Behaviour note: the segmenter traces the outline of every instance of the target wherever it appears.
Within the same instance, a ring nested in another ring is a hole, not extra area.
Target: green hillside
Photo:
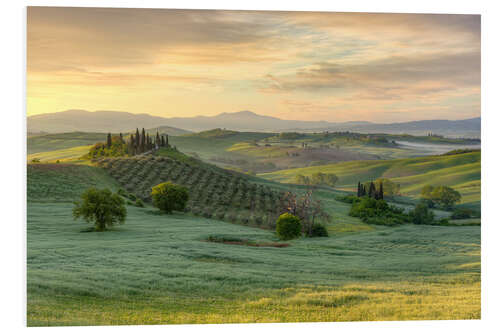
[[[260,140],[275,135],[271,133],[243,132],[228,131],[226,130],[216,129],[208,131],[180,136],[173,136],[169,138],[169,142],[184,152],[188,153],[195,152],[202,158],[207,160],[213,157],[224,155],[226,149],[239,142],[251,142]]]
[[[273,229],[275,221],[278,215],[277,206],[281,193],[267,186],[251,182],[250,177],[234,172],[215,167],[196,160],[187,158],[180,151],[169,157],[146,155],[129,158],[105,158],[97,161],[97,165],[105,169],[113,177],[128,191],[145,201],[150,201],[151,188],[160,183],[168,181],[188,187],[190,197],[186,210],[196,215],[239,223],[247,225]],[[179,155],[185,157],[179,159]]]
[[[81,146],[87,146],[95,144],[97,142],[105,142],[107,134],[105,133],[70,132],[72,133],[48,134],[28,137],[27,142],[27,153],[28,155],[36,153],[60,150]]]
[[[254,218],[245,225],[225,222],[246,222],[227,219],[254,216],[251,211],[260,212],[274,206],[272,194],[287,190],[305,191],[305,187],[262,180],[255,186],[254,178],[211,166],[164,150],[161,156],[143,156],[102,159],[101,167],[64,164],[28,164],[27,209],[27,322],[28,326],[272,322],[460,319],[476,319],[481,317],[481,297],[480,228],[476,226],[447,227],[409,224],[397,227],[368,225],[348,215],[350,205],[334,200],[339,191],[325,188],[316,191],[315,196],[323,201],[325,208],[334,218],[326,225],[331,237],[294,239],[285,243],[278,240],[274,232],[258,225]],[[147,202],[144,209],[127,205],[127,221],[108,232],[88,232],[85,222],[72,220],[72,202],[89,186],[106,187],[116,191],[121,185],[134,193],[147,194],[151,185],[164,180],[172,180],[190,187],[192,201],[188,209],[199,215],[179,213],[162,215]],[[196,211],[198,206],[210,209]]]
[[[315,172],[334,173],[339,177],[338,187],[345,188],[355,187],[358,181],[364,182],[381,178],[389,178],[400,184],[402,194],[414,196],[418,195],[424,185],[434,185],[438,184],[450,186],[458,190],[462,195],[462,203],[476,204],[480,203],[481,165],[481,151],[463,154],[440,156],[432,156],[415,158],[392,160],[364,161],[355,161],[332,164],[314,167],[291,169],[258,175],[269,180],[287,183],[293,183],[296,175],[300,174],[310,176]]]
[[[41,162],[50,163],[54,163],[58,160],[61,162],[72,162],[70,163],[79,162],[84,162],[82,161],[78,161],[81,157],[88,153],[91,146],[77,146],[75,147],[57,150],[46,151],[27,155],[27,161],[30,162],[34,159],[38,159]]]
[[[28,202],[71,202],[79,198],[84,190],[90,187],[107,188],[114,190],[119,189],[119,184],[103,170],[99,168],[85,165],[65,164],[62,163],[58,164],[27,164],[27,198]]]
[[[175,136],[184,135],[192,133],[191,131],[186,130],[178,128],[167,126],[159,126],[161,127],[157,127],[146,129],[145,131],[150,135],[156,135],[157,131],[161,136],[165,134],[171,136]]]

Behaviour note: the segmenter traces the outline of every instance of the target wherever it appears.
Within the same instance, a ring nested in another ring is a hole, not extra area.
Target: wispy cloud
[[[384,14],[292,12],[220,11],[188,10],[28,7],[28,113],[54,112],[67,108],[95,109],[101,107],[166,115],[212,114],[248,109],[260,113],[298,119],[314,118],[334,121],[351,117],[367,120],[388,119],[395,111],[413,118],[429,114],[422,109],[433,110],[454,119],[480,113],[480,16],[474,15]]]

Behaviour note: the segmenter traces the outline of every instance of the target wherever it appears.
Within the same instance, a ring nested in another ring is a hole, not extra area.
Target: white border
[[[148,0],[138,1],[125,0],[79,1],[30,1],[4,1],[0,14],[2,50],[2,76],[1,133],[2,151],[0,199],[2,216],[0,223],[2,265],[0,303],[0,325],[6,332],[15,329],[26,329],[25,304],[26,213],[25,194],[26,179],[25,82],[25,6],[63,6],[157,8],[226,9],[385,12],[478,14],[482,15],[482,180],[482,273],[482,320],[468,321],[369,322],[351,323],[217,325],[128,326],[110,327],[91,327],[97,331],[132,331],[139,330],[154,331],[189,332],[201,329],[208,332],[232,332],[236,330],[241,332],[268,331],[294,331],[311,330],[323,332],[331,331],[382,332],[408,332],[437,331],[468,332],[472,330],[488,332],[499,326],[497,318],[500,313],[500,289],[499,262],[500,222],[496,218],[494,208],[498,206],[500,187],[500,175],[498,171],[500,146],[499,85],[499,44],[500,18],[498,14],[498,6],[495,1],[452,1],[420,0],[416,1],[360,0],[329,2],[323,0],[291,1],[254,0],[250,1],[159,1]],[[29,330],[49,330],[56,329],[62,332],[88,329],[85,327],[73,328],[33,328]]]

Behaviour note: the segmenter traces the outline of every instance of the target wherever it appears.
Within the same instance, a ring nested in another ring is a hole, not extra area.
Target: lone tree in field
[[[152,194],[153,205],[158,208],[162,211],[166,213],[172,213],[173,210],[180,211],[184,210],[189,197],[187,188],[170,182],[166,182],[157,185],[152,188]]]
[[[80,201],[74,203],[73,214],[74,219],[83,218],[86,222],[95,224],[95,231],[103,231],[115,224],[123,224],[125,221],[127,213],[125,206],[125,201],[117,194],[112,193],[109,189],[104,189],[88,188],[82,195]]]
[[[426,202],[431,204],[431,206],[435,204],[439,205],[445,209],[450,209],[457,203],[461,201],[461,196],[459,192],[447,186],[440,186],[434,187],[430,185],[426,185],[422,190],[421,194],[421,198]]]

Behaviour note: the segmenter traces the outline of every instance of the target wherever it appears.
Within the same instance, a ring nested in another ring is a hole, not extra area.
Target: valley
[[[28,201],[28,326],[212,323],[450,319],[480,318],[480,218],[450,220],[449,225],[414,225],[388,226],[368,224],[350,214],[350,205],[336,199],[353,192],[358,181],[388,178],[401,186],[401,195],[388,200],[394,206],[409,211],[417,204],[420,191],[427,184],[444,184],[457,190],[463,195],[459,206],[480,211],[480,151],[434,155],[435,151],[472,148],[462,143],[424,143],[430,139],[416,137],[406,145],[379,135],[369,137],[350,134],[300,133],[296,134],[244,132],[217,129],[209,131],[168,137],[172,148],[161,148],[153,154],[92,160],[82,158],[96,139],[102,141],[103,134],[70,133],[35,136],[28,141],[27,197]],[[282,194],[289,191],[302,195],[311,189],[308,185],[295,184],[296,175],[310,176],[318,172],[338,175],[336,186],[315,186],[313,194],[331,218],[325,224],[329,237],[280,240],[273,231],[275,211]],[[125,224],[103,233],[89,232],[84,224],[72,221],[72,204],[87,187],[110,188],[125,196],[128,217]],[[160,215],[151,204],[149,191],[153,185],[169,180],[189,188],[190,200],[184,212]],[[435,208],[436,217],[450,219],[451,213]],[[138,207],[131,198],[142,198],[146,207]],[[31,162],[37,156],[41,162]]]

